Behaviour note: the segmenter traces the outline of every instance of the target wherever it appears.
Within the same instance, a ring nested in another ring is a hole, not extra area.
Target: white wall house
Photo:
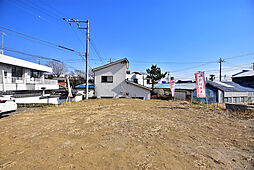
[[[58,89],[59,87],[57,80],[53,80],[45,79],[44,77],[44,73],[47,72],[52,72],[52,68],[42,65],[37,64],[23,60],[8,56],[0,54],[0,91],[8,91],[29,90],[42,90],[40,89],[44,88],[47,90],[54,89]]]
[[[142,85],[132,82],[126,79],[126,71],[129,65],[129,61],[125,58],[120,60],[116,61],[110,63],[93,69],[94,75],[95,92],[95,96],[98,98],[119,98],[126,97],[126,95],[131,98],[135,98],[150,99],[150,93],[151,89]]]
[[[126,76],[127,80],[128,80],[135,83],[148,87],[151,87],[151,83],[150,85],[151,82],[149,78],[147,78],[147,74],[146,73],[132,72],[130,73],[129,71],[125,72],[127,73]]]

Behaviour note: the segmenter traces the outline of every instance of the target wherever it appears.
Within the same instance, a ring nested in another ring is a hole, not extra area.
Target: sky
[[[205,71],[205,75],[214,74],[218,77],[219,67],[218,61],[220,57],[225,60],[222,64],[222,75],[230,75],[238,72],[244,69],[250,69],[251,65],[254,61],[254,0],[248,0],[138,0],[95,0],[91,1],[85,0],[0,0],[0,32],[5,32],[4,41],[4,48],[6,48],[31,54],[60,60],[67,64],[70,71],[74,69],[85,69],[85,61],[78,55],[69,51],[53,47],[39,41],[33,41],[26,37],[26,39],[22,38],[16,34],[3,28],[6,28],[44,40],[48,42],[66,47],[80,52],[85,54],[85,38],[86,30],[78,28],[76,24],[70,25],[61,18],[72,18],[80,20],[89,20],[90,24],[90,35],[89,62],[90,68],[93,68],[121,58],[127,58],[130,62],[130,70],[133,71],[145,72],[152,64],[156,64],[161,68],[163,72],[168,72],[177,79],[193,79],[196,71]],[[34,62],[38,62],[38,58],[4,50],[4,54]],[[41,59],[41,63],[44,64],[50,60]]]

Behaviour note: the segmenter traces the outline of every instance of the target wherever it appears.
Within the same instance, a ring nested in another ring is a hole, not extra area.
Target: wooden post
[[[208,111],[208,104],[207,95],[206,97],[207,109]]]

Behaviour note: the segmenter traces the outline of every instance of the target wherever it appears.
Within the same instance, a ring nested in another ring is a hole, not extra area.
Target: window
[[[233,103],[237,103],[237,97],[233,97]]]
[[[244,97],[241,97],[240,99],[240,103],[244,103]]]
[[[23,71],[24,70],[20,67],[12,67],[12,77],[22,77]]]
[[[101,82],[104,83],[113,83],[113,76],[101,76]]]
[[[226,96],[224,99],[225,104],[226,103],[228,103],[228,98]]]
[[[232,103],[232,98],[230,96],[228,99],[228,103]]]
[[[138,79],[136,77],[133,81],[135,81],[133,82],[138,84]]]
[[[237,97],[236,99],[236,103],[240,103],[240,97]]]
[[[7,77],[7,71],[4,71],[4,76]]]
[[[247,103],[248,101],[248,97],[244,97],[244,103]]]
[[[41,76],[41,72],[35,70],[31,70],[31,77],[36,78],[40,78]]]

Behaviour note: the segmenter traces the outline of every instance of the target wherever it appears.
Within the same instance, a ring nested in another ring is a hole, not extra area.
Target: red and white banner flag
[[[67,83],[68,87],[67,85],[68,89],[69,97],[73,97],[72,94],[70,86],[69,76],[67,76]]]
[[[200,73],[195,73],[196,84],[197,98],[206,98],[206,92],[205,79],[204,72],[198,72]]]
[[[175,94],[175,80],[170,80],[170,87],[172,95],[173,98]]]

